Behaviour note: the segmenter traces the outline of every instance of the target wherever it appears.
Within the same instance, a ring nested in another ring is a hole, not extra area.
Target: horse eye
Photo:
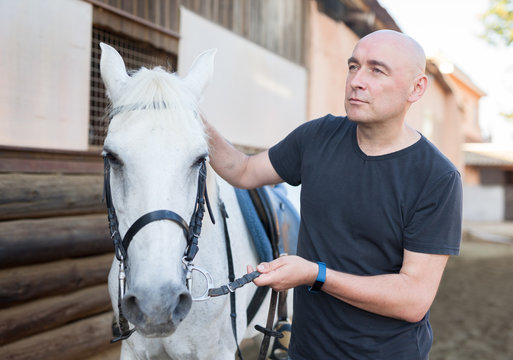
[[[123,164],[123,163],[116,154],[106,151],[104,153],[104,157],[108,160],[110,165],[113,166],[122,166]]]
[[[204,155],[197,157],[193,164],[193,166],[198,166],[202,164],[204,162],[205,162],[208,156],[206,153],[205,155]]]

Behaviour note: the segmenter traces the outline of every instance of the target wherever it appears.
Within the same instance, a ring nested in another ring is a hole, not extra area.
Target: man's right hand
[[[220,135],[218,131],[214,128],[203,118],[206,131],[209,138],[210,152],[209,156],[210,160],[210,164],[216,173],[232,185],[239,188],[248,189],[256,188],[265,185],[281,183],[283,181],[274,169],[269,158],[268,150],[255,155],[247,155],[239,151]]]

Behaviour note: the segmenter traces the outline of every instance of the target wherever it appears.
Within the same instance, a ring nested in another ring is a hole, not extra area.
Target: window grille
[[[124,60],[126,65],[127,71],[136,70],[143,66],[150,68],[156,66],[161,66],[170,71],[176,71],[176,56],[172,54],[156,48],[146,43],[104,29],[93,27],[92,38],[91,65],[90,92],[90,109],[89,142],[89,146],[102,146],[107,132],[108,122],[106,115],[106,109],[109,103],[105,93],[105,89],[100,74],[100,61],[101,51],[98,43],[103,42],[112,46],[120,53]]]

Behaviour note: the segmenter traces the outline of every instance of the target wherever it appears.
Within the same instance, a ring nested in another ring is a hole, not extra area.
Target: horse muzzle
[[[191,296],[185,285],[162,288],[158,292],[135,288],[127,292],[121,301],[121,305],[123,313],[130,323],[132,323],[140,334],[146,337],[165,337],[171,335],[185,318],[191,309],[192,301]]]

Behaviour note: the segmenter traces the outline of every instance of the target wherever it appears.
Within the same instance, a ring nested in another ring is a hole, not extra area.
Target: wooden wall
[[[261,0],[257,1],[251,0],[181,0],[182,5],[194,12],[224,27],[245,38],[254,42],[275,53],[300,65],[305,65],[304,52],[304,42],[308,4],[309,1],[301,0]]]
[[[275,53],[300,65],[305,65],[304,49],[307,14],[309,0],[155,0],[84,0],[95,5],[93,19],[96,25],[105,26],[141,40],[147,41],[176,54],[179,36],[179,7],[183,6],[194,12]],[[131,23],[126,21],[127,16],[140,21]]]
[[[103,359],[119,358],[119,345],[110,345],[111,325],[113,317],[106,281],[113,255],[113,247],[109,236],[104,204],[101,202],[103,182],[102,163],[99,153],[80,153],[26,150],[0,147],[0,357],[7,360],[36,359],[87,359],[92,356],[99,356]]]

